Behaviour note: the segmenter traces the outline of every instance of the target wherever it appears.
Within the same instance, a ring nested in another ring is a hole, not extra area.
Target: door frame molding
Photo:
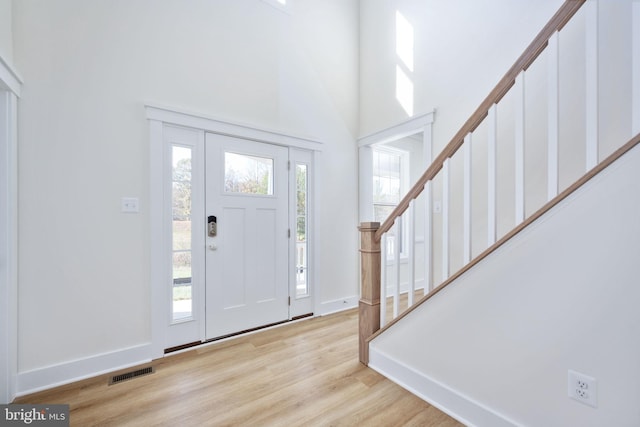
[[[168,320],[168,312],[165,299],[166,295],[158,284],[162,283],[165,278],[167,243],[163,212],[166,202],[166,195],[163,187],[165,171],[166,157],[164,130],[166,126],[179,127],[240,138],[265,143],[308,150],[313,153],[314,163],[314,170],[318,171],[319,153],[323,152],[323,143],[315,139],[234,122],[224,119],[167,107],[147,104],[145,110],[149,125],[150,175],[149,223],[150,229],[150,269],[149,273],[151,290],[151,357],[155,359],[164,356]],[[316,269],[310,269],[310,280],[314,287],[314,294],[319,295]],[[311,265],[317,265],[317,252],[315,248],[317,244],[317,238],[311,242],[310,253],[314,254]],[[317,217],[317,192],[313,192],[311,200],[313,208],[312,217]],[[315,225],[312,235],[318,236]]]
[[[0,272],[0,380],[0,404],[10,403],[15,397],[17,393],[18,355],[18,272],[18,245],[17,241],[18,225],[18,136],[18,123],[17,119],[19,99],[23,81],[16,71],[0,56],[0,162],[1,166],[0,189],[0,241],[2,245],[0,251],[1,261],[4,265],[4,271]]]

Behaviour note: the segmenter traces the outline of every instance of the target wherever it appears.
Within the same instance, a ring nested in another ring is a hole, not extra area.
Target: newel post
[[[366,341],[372,334],[380,329],[380,302],[381,258],[380,241],[376,240],[375,235],[380,226],[380,222],[362,222],[359,228],[361,239],[360,249],[361,257],[361,297],[359,303],[359,357],[361,363],[368,365],[369,359],[369,349]]]

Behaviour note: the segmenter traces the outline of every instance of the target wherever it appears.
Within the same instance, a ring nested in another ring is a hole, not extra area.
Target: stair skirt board
[[[457,391],[392,358],[377,350],[374,346],[370,346],[369,367],[455,419],[468,426],[514,427],[520,425],[513,421]]]

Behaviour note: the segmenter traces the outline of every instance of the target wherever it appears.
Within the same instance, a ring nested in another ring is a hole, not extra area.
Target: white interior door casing
[[[9,356],[9,338],[10,320],[8,314],[10,310],[8,294],[10,281],[9,266],[9,250],[8,239],[11,229],[9,222],[9,171],[11,170],[9,162],[8,129],[7,119],[8,115],[8,93],[0,88],[0,163],[2,172],[0,176],[0,404],[9,403],[12,398],[9,388],[10,379]]]
[[[205,150],[206,160],[206,217],[216,216],[217,232],[215,236],[207,235],[206,267],[206,338],[211,339],[283,321],[289,320],[289,268],[288,169],[288,148],[216,134],[207,134]],[[245,176],[251,168],[262,170],[251,177]]]
[[[206,116],[147,105],[146,110],[149,123],[150,147],[150,243],[151,259],[150,268],[151,290],[152,358],[162,358],[167,348],[175,348],[219,337],[226,333],[211,329],[207,333],[206,326],[218,326],[215,317],[211,316],[211,325],[207,325],[207,317],[216,307],[207,305],[205,276],[208,252],[207,217],[210,213],[205,207],[205,138],[227,138],[220,135],[234,135],[231,140],[253,142],[267,147],[278,146],[289,153],[291,164],[288,183],[281,184],[289,194],[289,222],[284,235],[290,227],[292,238],[285,240],[285,256],[279,259],[287,260],[284,277],[278,288],[280,302],[292,296],[288,316],[280,314],[278,322],[318,311],[316,296],[320,293],[316,276],[318,233],[316,220],[318,208],[315,199],[317,188],[315,176],[322,160],[322,142],[311,139],[235,123]],[[192,157],[192,209],[193,217],[191,238],[192,244],[192,311],[189,316],[176,316],[175,303],[172,311],[172,290],[175,285],[172,275],[172,254],[175,237],[185,238],[172,235],[172,151],[176,147],[190,149]],[[294,238],[296,231],[296,203],[295,164],[306,164],[308,175],[306,200],[307,206],[307,274],[308,292],[302,296],[296,292],[298,270],[295,261],[299,242]],[[230,328],[228,334],[240,333],[247,328],[241,324]],[[224,231],[223,216],[217,214],[220,232]],[[214,301],[215,288],[209,292],[209,300]],[[261,326],[275,322],[263,320]],[[209,277],[215,277],[216,273],[209,270]],[[269,240],[263,236],[262,241]]]
[[[0,74],[0,230],[0,404],[10,403],[16,395],[17,387],[17,348],[18,344],[17,327],[17,298],[18,294],[17,261],[18,246],[17,235],[17,198],[18,182],[17,165],[18,161],[17,152],[18,145],[17,134],[17,107],[20,84],[16,82],[17,87],[12,90],[4,90],[6,83]],[[0,72],[3,65],[0,57]]]

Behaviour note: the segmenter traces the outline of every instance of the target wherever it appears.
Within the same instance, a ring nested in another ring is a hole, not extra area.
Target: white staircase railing
[[[384,326],[414,304],[417,281],[423,285],[416,295],[425,299],[432,293],[439,291],[474,263],[522,228],[543,208],[595,168],[599,162],[640,131],[640,36],[640,12],[640,2],[628,2],[629,14],[624,7],[596,0],[567,0],[496,87],[435,160],[383,224],[367,223],[360,229],[367,230],[370,248],[363,252],[363,298],[360,305],[361,314],[367,310],[366,319],[379,311],[379,327]],[[416,257],[416,221],[422,222],[425,252]],[[623,43],[606,32],[618,25],[631,37]],[[361,344],[377,329],[378,325],[361,323]],[[394,230],[395,237],[393,257],[387,255],[387,233]],[[361,349],[361,361],[367,364],[368,351]],[[602,118],[616,117],[618,122],[603,124]],[[406,259],[400,258],[400,246],[405,243]],[[367,256],[380,256],[378,261],[364,261]],[[365,273],[365,264],[380,269]],[[379,285],[379,291],[365,291],[366,287]],[[401,234],[402,223],[410,230]],[[606,11],[606,21],[601,18],[604,7]],[[409,237],[407,242],[402,242],[402,234]],[[625,87],[632,96],[625,97]]]

